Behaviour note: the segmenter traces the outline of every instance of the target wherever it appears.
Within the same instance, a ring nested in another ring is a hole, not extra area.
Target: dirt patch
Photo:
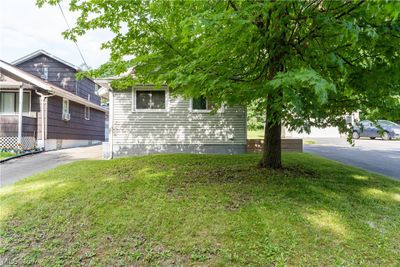
[[[185,172],[184,174],[188,182],[199,183],[207,183],[209,184],[214,183],[218,183],[220,184],[225,183],[229,183],[244,182],[249,181],[248,176],[249,172],[257,171],[256,168],[225,168],[223,167],[218,169],[204,170],[194,170]]]
[[[230,211],[234,211],[238,210],[247,204],[252,202],[253,201],[253,197],[249,194],[240,194],[236,193],[238,194],[233,194],[229,202],[225,205],[225,209]]]
[[[284,173],[288,176],[299,177],[318,177],[318,173],[311,169],[307,169],[303,167],[299,166],[288,166],[290,167],[285,167],[281,170],[280,171]]]

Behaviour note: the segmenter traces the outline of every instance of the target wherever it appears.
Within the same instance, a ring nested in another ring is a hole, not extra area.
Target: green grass
[[[262,129],[260,130],[251,130],[247,131],[247,139],[263,139],[264,137],[264,130]]]
[[[398,266],[400,258],[400,183],[383,177],[308,154],[284,154],[285,171],[262,170],[255,167],[260,155],[252,154],[236,156],[201,155],[160,155],[120,159],[108,161],[84,161],[65,165],[22,181],[13,186],[0,189],[1,243],[0,255],[3,265],[73,266],[80,265],[103,266],[143,265],[272,266]]]
[[[0,152],[0,160],[13,156],[17,155],[16,154],[11,152]]]

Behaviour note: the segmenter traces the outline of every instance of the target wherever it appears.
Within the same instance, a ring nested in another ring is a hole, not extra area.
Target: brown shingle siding
[[[88,140],[97,140],[104,141],[105,121],[105,114],[102,112],[91,108],[90,120],[85,120],[84,115],[84,106],[80,104],[70,101],[69,104],[69,109],[71,116],[70,121],[62,121],[62,98],[57,96],[49,98],[48,104],[47,135],[48,139],[65,139]]]

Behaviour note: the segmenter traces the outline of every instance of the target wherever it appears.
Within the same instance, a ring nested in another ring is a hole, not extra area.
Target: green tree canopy
[[[115,38],[104,42],[101,47],[111,49],[111,60],[90,74],[96,76],[106,73],[121,74],[133,68],[136,77],[129,76],[116,82],[113,86],[123,89],[134,83],[166,83],[178,94],[186,96],[206,96],[217,102],[224,102],[230,105],[256,103],[266,112],[266,130],[265,149],[261,166],[280,168],[280,129],[282,124],[291,130],[308,131],[311,126],[338,126],[342,132],[347,130],[342,116],[357,110],[373,110],[381,115],[400,109],[400,25],[399,21],[400,1],[343,1],[331,0],[285,1],[261,0],[257,1],[221,0],[200,1],[100,0],[85,1],[81,0],[70,0],[70,10],[81,12],[74,28],[64,33],[66,38],[74,39],[92,29],[106,28],[115,33]],[[45,3],[56,4],[59,0],[38,0],[39,7]]]

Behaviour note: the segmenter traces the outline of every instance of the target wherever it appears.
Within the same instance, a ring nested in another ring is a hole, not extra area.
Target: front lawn
[[[264,137],[264,130],[262,129],[258,130],[248,130],[247,133],[247,139],[263,139]]]
[[[11,152],[0,152],[0,160],[13,156],[17,155],[16,154]]]
[[[100,266],[137,265],[209,265],[230,266],[234,265],[269,266],[283,265],[300,266],[398,266],[400,257],[400,183],[383,177],[308,154],[284,154],[285,171],[257,170],[258,154],[234,156],[202,155],[160,155],[119,159],[108,161],[83,161],[62,166],[0,190],[1,228],[1,260],[3,265],[83,265]]]

